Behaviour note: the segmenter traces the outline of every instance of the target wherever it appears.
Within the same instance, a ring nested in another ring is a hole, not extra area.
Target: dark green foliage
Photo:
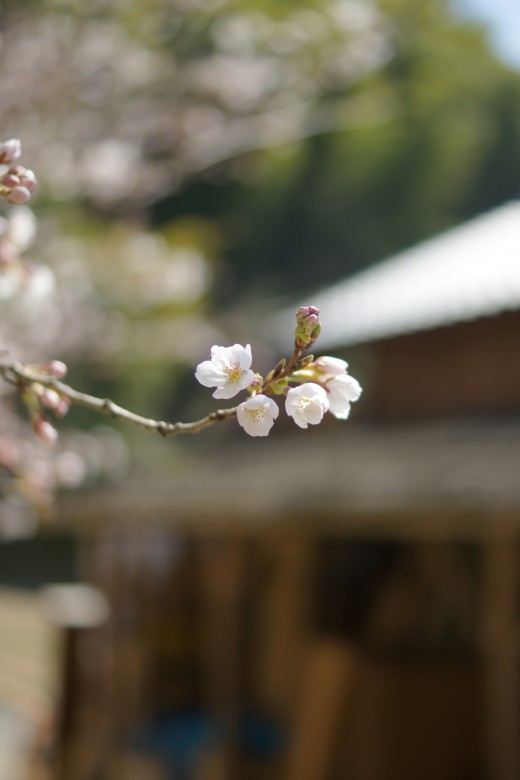
[[[480,28],[465,25],[454,17],[445,2],[381,1],[393,24],[395,52],[384,67],[353,86],[339,98],[349,105],[361,107],[350,128],[307,138],[285,148],[251,153],[240,159],[241,181],[234,179],[237,163],[218,170],[218,184],[209,178],[188,185],[182,193],[157,207],[156,214],[162,220],[194,210],[218,221],[223,229],[233,284],[222,287],[225,295],[262,295],[267,292],[286,293],[331,282],[520,194],[520,75],[506,69],[492,57]],[[366,104],[374,110],[365,113]]]

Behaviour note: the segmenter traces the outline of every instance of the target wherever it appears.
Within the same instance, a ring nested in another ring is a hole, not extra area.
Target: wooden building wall
[[[371,416],[388,420],[475,414],[520,414],[520,362],[518,355],[520,340],[520,312],[508,312],[500,315],[382,340],[365,347],[357,347],[345,352],[353,374],[362,373],[361,379],[366,389],[362,404],[356,407],[356,418]]]

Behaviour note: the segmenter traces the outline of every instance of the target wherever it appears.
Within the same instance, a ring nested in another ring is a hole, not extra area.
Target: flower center
[[[225,370],[226,376],[228,382],[235,382],[239,380],[243,372],[240,366],[236,363],[227,366]]]
[[[247,409],[248,413],[254,422],[258,422],[266,413],[266,408],[264,404],[254,409]]]

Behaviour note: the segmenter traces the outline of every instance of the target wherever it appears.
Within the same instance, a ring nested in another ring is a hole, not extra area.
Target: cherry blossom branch
[[[236,414],[236,407],[216,411],[198,420],[189,423],[160,421],[137,414],[117,404],[110,399],[97,397],[77,390],[48,373],[29,367],[17,362],[0,364],[0,373],[7,382],[17,387],[22,393],[29,387],[36,385],[53,391],[70,403],[82,406],[116,419],[125,420],[149,431],[155,431],[165,437],[188,433],[195,433],[218,422],[233,418]]]
[[[41,439],[53,444],[58,434],[49,421],[48,410],[59,416],[65,415],[72,404],[80,405],[114,418],[125,420],[146,430],[155,431],[165,437],[197,432],[216,423],[236,417],[240,426],[251,436],[267,436],[279,414],[279,407],[270,396],[285,396],[285,411],[301,429],[320,423],[327,410],[340,420],[348,417],[351,402],[358,400],[362,391],[359,382],[348,375],[346,362],[338,358],[320,357],[315,360],[313,355],[306,354],[317,339],[321,329],[318,308],[306,305],[297,310],[293,352],[289,360],[282,359],[264,379],[251,369],[252,358],[251,347],[238,344],[228,347],[214,346],[211,350],[211,359],[202,362],[196,368],[195,377],[203,386],[216,388],[212,397],[219,399],[230,399],[243,390],[250,394],[248,399],[233,407],[215,411],[200,419],[189,423],[160,421],[137,414],[108,399],[81,392],[61,381],[68,369],[59,361],[36,365],[27,365],[14,361],[0,361],[0,376],[16,388],[29,409],[34,430]],[[296,383],[300,387],[290,388],[290,382]]]
[[[44,388],[57,393],[61,400],[65,399],[71,404],[82,406],[106,415],[113,419],[125,420],[146,430],[155,431],[165,438],[188,433],[194,434],[217,423],[236,417],[237,407],[217,410],[196,421],[185,423],[163,421],[145,417],[121,406],[108,398],[103,398],[82,392],[64,383],[56,376],[52,374],[53,365],[49,364],[46,371],[14,361],[0,364],[0,373],[6,381],[16,387],[23,394],[30,387],[37,390]],[[261,392],[267,395],[274,393],[271,385],[289,376],[295,371],[299,361],[303,356],[305,350],[296,347],[289,361],[282,360],[263,382]],[[56,360],[55,365],[60,365]]]

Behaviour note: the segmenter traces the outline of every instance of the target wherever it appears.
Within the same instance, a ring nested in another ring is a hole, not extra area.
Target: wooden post
[[[236,745],[240,704],[241,674],[241,622],[244,593],[244,578],[247,571],[246,543],[241,539],[226,538],[222,539],[205,539],[201,541],[199,551],[199,570],[198,574],[201,602],[201,638],[203,687],[207,707],[219,724],[225,736],[219,753],[211,756],[211,770],[205,766],[204,775],[221,780],[229,780],[236,775]]]
[[[295,699],[301,682],[303,656],[310,634],[310,614],[313,606],[312,593],[313,582],[311,577],[314,557],[314,545],[307,539],[299,539],[292,536],[282,537],[278,536],[261,541],[260,554],[268,572],[264,580],[256,614],[254,650],[254,668],[253,681],[255,702],[263,712],[281,719],[292,717]]]
[[[484,687],[487,776],[492,780],[518,780],[520,773],[519,741],[520,737],[520,675],[518,602],[520,581],[520,571],[517,546],[514,540],[490,540],[483,549],[482,645],[484,660]]]
[[[332,761],[337,743],[341,718],[349,701],[357,665],[355,653],[347,644],[337,641],[324,639],[316,641],[309,649],[308,661],[303,683],[299,714],[296,719],[292,745],[289,753],[287,771],[284,780],[328,780]]]

